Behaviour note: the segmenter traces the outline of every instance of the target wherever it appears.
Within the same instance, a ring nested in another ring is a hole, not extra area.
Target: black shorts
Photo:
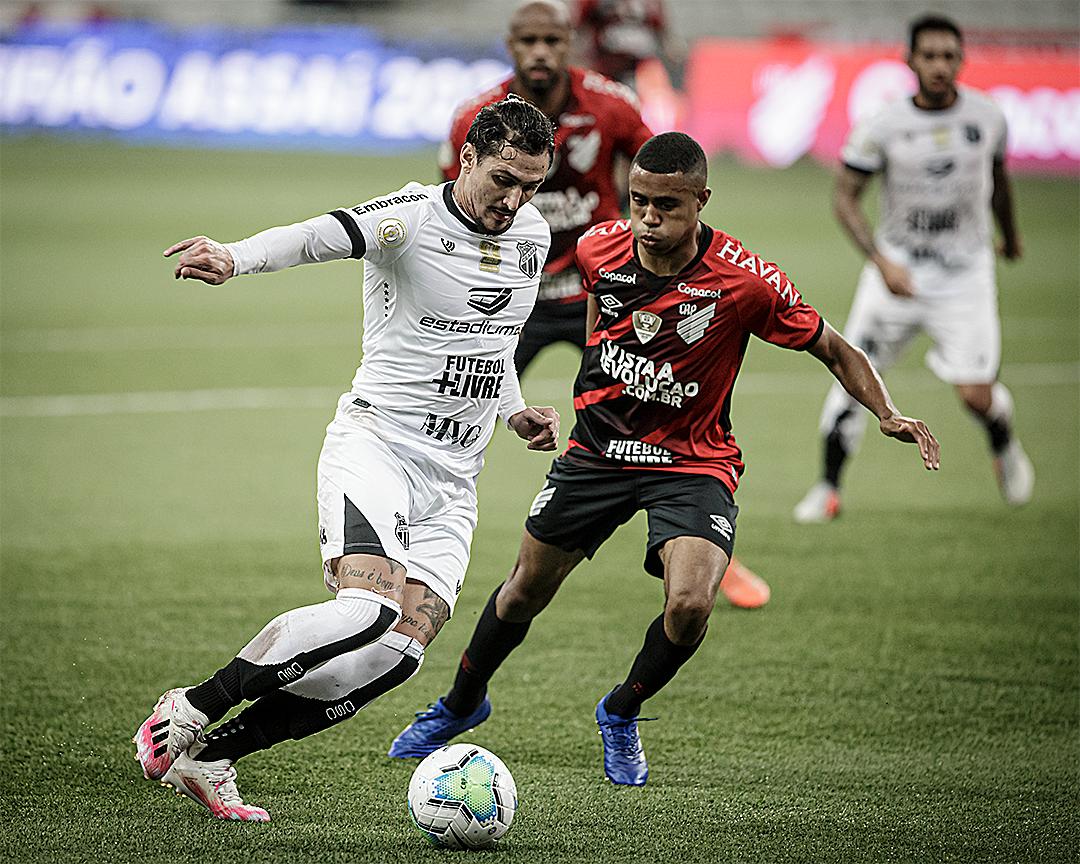
[[[597,469],[576,464],[561,457],[553,462],[544,487],[534,500],[524,527],[535,539],[567,551],[581,550],[590,559],[615,530],[641,509],[648,513],[648,539],[644,568],[649,574],[662,578],[664,570],[658,552],[667,540],[684,536],[702,537],[721,547],[730,558],[733,552],[737,507],[730,492],[720,479],[708,475],[632,469]]]
[[[519,338],[515,353],[515,367],[520,376],[543,347],[559,342],[566,342],[580,349],[584,348],[586,340],[585,330],[586,312],[586,302],[561,303],[549,302],[537,304],[527,321]]]

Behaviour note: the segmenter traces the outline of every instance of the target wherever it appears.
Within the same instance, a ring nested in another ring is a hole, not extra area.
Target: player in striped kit
[[[543,269],[537,302],[519,339],[513,360],[521,376],[544,347],[561,342],[585,348],[587,297],[575,259],[576,242],[591,225],[621,216],[619,185],[625,186],[625,166],[652,133],[642,119],[635,94],[628,88],[593,71],[567,64],[572,34],[570,13],[563,3],[552,0],[524,0],[508,21],[507,49],[513,61],[513,75],[465,104],[456,112],[447,142],[440,151],[440,166],[446,180],[457,178],[459,170],[458,154],[477,110],[512,93],[529,101],[546,114],[556,127],[554,160],[548,175],[533,201],[552,229],[552,245]],[[721,584],[721,592],[733,606],[750,609],[766,605],[772,593],[767,582],[734,557]],[[622,184],[616,183],[616,164],[623,165]]]
[[[236,789],[236,760],[285,740],[306,737],[342,721],[417,672],[426,648],[450,616],[465,575],[476,518],[476,483],[485,448],[500,417],[533,450],[555,450],[559,417],[552,407],[529,408],[523,400],[512,360],[515,344],[535,299],[551,232],[530,202],[550,166],[554,131],[545,116],[523,100],[507,99],[479,112],[460,151],[461,177],[455,182],[429,186],[413,183],[389,195],[225,245],[201,236],[174,245],[164,253],[179,256],[174,275],[217,285],[236,275],[269,272],[300,264],[351,258],[365,260],[363,360],[329,427],[318,463],[318,503],[324,580],[334,599],[283,613],[268,624],[231,661],[200,685],[166,691],[133,738],[145,777],[168,783],[224,820],[268,821],[267,811],[244,803]],[[253,702],[234,718],[209,731],[208,727],[246,699]]]
[[[884,435],[917,444],[926,469],[939,467],[939,447],[922,421],[901,416],[863,352],[847,344],[802,298],[784,271],[698,219],[709,197],[706,159],[699,145],[683,133],[664,133],[649,140],[636,155],[630,174],[631,218],[594,225],[577,244],[577,260],[588,290],[592,327],[575,387],[576,422],[566,452],[556,460],[531,508],[518,558],[508,579],[491,596],[461,661],[452,689],[397,737],[391,755],[422,756],[490,716],[487,681],[525,636],[532,619],[543,610],[576,564],[595,553],[616,528],[644,508],[650,521],[644,570],[665,581],[665,610],[653,621],[627,678],[597,703],[596,718],[603,738],[605,773],[614,784],[643,785],[649,775],[636,724],[642,702],[660,690],[701,645],[720,582],[733,550],[737,511],[733,496],[744,467],[729,417],[732,389],[750,336],[815,355],[877,419]]]

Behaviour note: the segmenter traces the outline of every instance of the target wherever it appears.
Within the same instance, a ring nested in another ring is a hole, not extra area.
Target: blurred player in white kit
[[[916,95],[890,103],[853,129],[842,151],[843,164],[835,188],[834,205],[838,219],[867,259],[843,335],[864,350],[881,372],[890,367],[920,332],[927,332],[933,344],[925,362],[938,378],[953,385],[959,398],[987,433],[998,483],[1005,501],[1017,507],[1031,500],[1035,470],[1013,431],[1013,400],[1006,386],[997,380],[1001,346],[994,266],[992,211],[1002,236],[997,250],[1010,262],[1022,256],[1021,240],[1015,224],[1009,180],[1005,170],[1006,121],[1000,109],[984,94],[955,82],[963,60],[963,37],[955,22],[931,14],[914,21],[910,28],[908,63],[919,81]],[[824,439],[823,475],[794,509],[794,519],[801,523],[829,522],[840,513],[840,470],[859,445],[866,421],[854,400],[834,383],[825,401],[820,426]],[[859,203],[873,175],[882,175],[881,214],[877,232],[873,233]]]

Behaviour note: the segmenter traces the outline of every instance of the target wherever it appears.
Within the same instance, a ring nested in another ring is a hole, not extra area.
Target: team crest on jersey
[[[396,525],[395,530],[395,536],[405,551],[409,550],[409,527],[406,518],[399,513],[395,512]]]
[[[662,323],[662,319],[656,314],[643,310],[638,310],[633,312],[632,317],[632,321],[635,332],[642,344],[649,342],[658,332]]]
[[[481,256],[479,267],[481,271],[498,274],[501,262],[501,251],[498,243],[483,240],[479,242],[479,251]]]
[[[509,304],[512,294],[510,286],[503,286],[498,288],[492,288],[474,287],[469,289],[469,295],[467,302],[470,307],[486,315],[493,315],[503,310]]]
[[[567,138],[566,145],[568,151],[567,160],[571,167],[580,174],[587,174],[595,166],[600,149],[601,141],[601,135],[599,129],[594,129],[585,135],[575,135]]]
[[[978,143],[981,139],[981,130],[976,124],[966,124],[964,128],[964,132],[966,140],[971,143]]]
[[[401,220],[393,217],[389,217],[379,222],[375,232],[377,241],[380,246],[389,249],[401,246],[407,238],[407,229],[405,223]]]
[[[708,306],[693,312],[676,325],[676,330],[679,336],[689,345],[700,339],[704,334],[715,313],[716,304],[712,303]],[[681,304],[684,305],[693,306],[696,304]]]
[[[530,279],[535,277],[539,268],[537,249],[536,244],[531,241],[519,241],[516,243],[519,256],[518,266],[522,273]]]
[[[623,307],[624,303],[613,295],[607,294],[598,296],[601,314],[612,315],[618,315],[618,310]]]

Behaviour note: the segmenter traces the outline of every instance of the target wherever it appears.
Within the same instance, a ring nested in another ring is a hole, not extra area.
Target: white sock
[[[377,641],[357,650],[335,657],[310,672],[302,678],[285,686],[285,691],[310,699],[339,702],[345,697],[351,702],[351,710],[356,712],[374,699],[412,677],[423,663],[424,648],[418,641],[396,631],[391,631],[382,635]]]

